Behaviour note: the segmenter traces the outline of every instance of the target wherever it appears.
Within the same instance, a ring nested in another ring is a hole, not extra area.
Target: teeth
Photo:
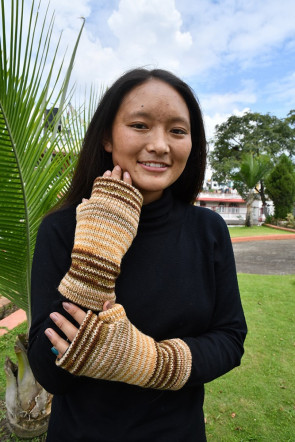
[[[157,163],[147,162],[143,162],[141,163],[147,166],[160,168],[167,167],[167,165],[163,163]]]

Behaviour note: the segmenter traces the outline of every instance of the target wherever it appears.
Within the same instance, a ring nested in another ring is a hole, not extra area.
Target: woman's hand
[[[132,185],[132,180],[130,174],[126,171],[123,172],[120,166],[118,165],[116,165],[112,171],[108,170],[103,174],[103,177],[110,177],[115,179],[122,180],[127,183],[131,185]]]
[[[75,326],[62,315],[56,312],[50,313],[50,317],[53,321],[67,337],[68,339],[66,340],[60,337],[53,329],[49,328],[44,331],[46,335],[58,353],[54,352],[59,359],[66,351],[76,335],[79,330]],[[80,325],[81,325],[86,315],[86,313],[76,305],[72,303],[68,302],[63,302],[63,307],[73,318]],[[112,308],[112,303],[108,301],[103,305],[103,311],[105,311]]]
[[[132,180],[130,175],[127,171],[123,172],[120,166],[118,165],[114,167],[112,171],[108,170],[103,174],[103,177],[108,177],[120,180],[122,180],[127,183],[131,185],[132,185]],[[84,197],[82,201],[83,203],[89,201],[85,198]]]

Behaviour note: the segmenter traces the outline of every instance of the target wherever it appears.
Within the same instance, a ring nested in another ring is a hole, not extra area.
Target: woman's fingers
[[[120,166],[118,165],[116,165],[112,171],[109,170],[104,173],[103,176],[104,177],[110,177],[115,179],[122,180],[127,183],[130,184],[132,184],[132,180],[130,174],[126,171],[123,172]]]
[[[111,177],[112,173],[110,170],[107,170],[103,175],[103,177]]]
[[[112,302],[108,301],[106,301],[103,305],[103,311],[105,311],[112,308],[114,305]]]
[[[72,316],[79,325],[81,325],[86,315],[86,313],[80,308],[76,305],[72,303],[68,302],[63,302],[62,304],[64,309]]]
[[[122,170],[120,166],[118,165],[116,165],[113,170],[112,173],[112,178],[120,180],[122,179]]]
[[[132,180],[130,175],[126,170],[123,174],[123,181],[127,183],[132,185]]]
[[[69,346],[69,343],[72,342],[77,333],[78,329],[69,321],[62,315],[56,312],[54,312],[49,315],[52,320],[67,337],[69,342],[60,337],[53,329],[49,328],[45,330],[45,334],[53,345],[53,352],[57,357],[61,357],[65,352]],[[80,325],[87,314],[84,311],[75,305],[68,302],[64,302],[63,305],[64,308]]]
[[[52,349],[53,353],[58,357],[56,358],[61,358],[62,356],[66,351],[69,346],[69,343],[60,337],[53,329],[49,328],[45,330],[45,333],[48,338],[52,344],[53,345]]]
[[[45,334],[53,345],[52,350],[55,355],[59,358],[64,354],[76,335],[78,330],[75,326],[62,315],[56,312],[54,312],[49,315],[52,320],[67,337],[68,341],[65,340],[58,335],[53,329],[49,328],[45,330]],[[63,302],[63,308],[81,325],[86,315],[86,313],[76,305],[69,302]],[[112,302],[106,301],[103,306],[103,311],[105,311],[112,308],[113,306]]]
[[[78,329],[69,321],[63,316],[56,312],[54,312],[49,315],[52,320],[62,332],[66,335],[70,342],[73,340],[77,333]]]

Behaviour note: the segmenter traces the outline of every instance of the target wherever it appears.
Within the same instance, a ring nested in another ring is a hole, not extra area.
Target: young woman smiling
[[[230,238],[224,221],[217,213],[192,205],[202,186],[206,159],[206,144],[202,116],[197,100],[188,85],[168,71],[136,69],[123,75],[110,87],[102,99],[88,129],[70,190],[61,207],[44,219],[38,232],[32,272],[32,324],[30,332],[29,359],[36,378],[46,389],[54,394],[47,441],[75,442],[140,441],[206,441],[203,409],[204,385],[240,364],[247,329],[240,299]]]

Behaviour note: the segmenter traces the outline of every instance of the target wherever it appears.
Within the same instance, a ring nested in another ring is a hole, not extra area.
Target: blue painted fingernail
[[[52,349],[51,350],[53,354],[57,356],[59,353],[59,352],[54,346],[50,348]]]

